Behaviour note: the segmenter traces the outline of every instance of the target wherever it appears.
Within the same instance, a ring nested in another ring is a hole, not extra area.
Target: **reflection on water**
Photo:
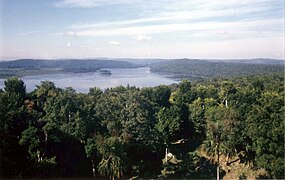
[[[105,89],[109,87],[114,87],[122,85],[125,86],[129,84],[130,86],[143,87],[152,87],[157,86],[162,84],[167,85],[174,83],[178,83],[178,81],[157,74],[151,73],[149,67],[142,68],[138,68],[116,69],[104,69],[110,71],[112,75],[108,76],[100,74],[100,72],[81,73],[59,74],[53,74],[32,76],[28,76],[21,78],[25,83],[28,91],[32,91],[36,86],[40,84],[40,82],[46,80],[54,82],[56,86],[61,88],[70,87],[74,88],[77,92],[88,92],[90,87],[98,87],[102,89]],[[0,88],[4,88],[4,79],[0,79]]]

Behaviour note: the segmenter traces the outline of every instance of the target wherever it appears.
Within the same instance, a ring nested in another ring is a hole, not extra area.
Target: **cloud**
[[[143,35],[139,35],[134,38],[139,41],[151,40],[151,38],[152,37]]]
[[[253,33],[262,31],[274,34],[282,34],[284,30],[284,16],[280,16],[280,11],[275,18],[270,16],[276,16],[275,11],[268,15],[272,2],[271,0],[217,0],[213,1],[205,0],[194,0],[190,1],[184,0],[165,0],[165,2],[150,0],[140,5],[138,4],[134,7],[149,6],[148,10],[152,7],[160,7],[161,10],[155,13],[145,13],[149,15],[142,15],[136,19],[126,18],[123,20],[114,21],[113,19],[102,22],[90,22],[73,24],[69,27],[69,31],[62,34],[69,36],[92,36],[96,37],[119,36],[133,36],[137,41],[149,40],[150,35],[164,33],[172,33],[187,32],[191,34],[195,31],[200,31],[204,35],[208,32],[216,31],[227,32],[230,34],[237,31],[242,32],[249,32]],[[119,4],[137,3],[141,0],[134,0],[130,1],[124,0],[113,1],[109,0],[64,0],[65,4],[74,4],[81,5],[94,4],[107,6],[115,3]],[[223,35],[226,39],[229,36],[224,33]]]
[[[109,44],[113,46],[120,46],[121,44],[119,42],[115,41],[109,41]]]
[[[231,32],[229,31],[250,32],[254,33],[257,32],[271,32],[275,34],[283,34],[283,29],[279,30],[274,29],[274,27],[278,27],[281,24],[283,24],[283,20],[281,17],[280,19],[266,20],[254,20],[235,22],[214,22],[210,21],[202,22],[204,21],[199,22],[185,23],[169,23],[163,24],[147,25],[143,24],[123,26],[122,27],[118,26],[111,27],[105,26],[101,24],[101,28],[90,28],[78,29],[77,31],[64,33],[67,35],[72,35],[76,34],[78,36],[95,36],[99,37],[118,36],[137,36],[136,39],[139,40],[149,39],[150,37],[146,35],[168,33],[190,32],[189,33],[198,31],[204,33],[215,31],[224,31]],[[142,34],[138,36],[137,34]],[[272,29],[269,28],[272,27]]]
[[[42,31],[30,31],[26,32],[20,33],[20,35],[25,36],[33,35],[38,34],[45,33]]]
[[[54,4],[56,8],[57,7],[61,7],[74,8],[89,8],[105,6],[115,5],[124,4],[130,4],[134,3],[141,2],[141,0],[60,0]]]
[[[72,31],[70,31],[62,33],[63,36],[69,36],[76,37],[77,36],[76,32]]]
[[[98,5],[102,4],[102,1],[101,0],[62,0],[60,1],[55,3],[55,6],[58,7],[77,7],[86,8],[100,6]]]
[[[234,42],[242,44],[247,44],[241,42],[249,42],[253,40],[261,40],[258,42],[266,42],[262,39],[284,39],[284,3],[280,0],[273,1],[271,0],[217,0],[213,1],[209,0],[164,0],[162,1],[152,0],[145,1],[139,0],[61,0],[57,2],[57,7],[91,8],[97,7],[101,15],[91,20],[87,20],[72,24],[65,28],[64,32],[60,33],[66,36],[87,37],[93,37],[99,40],[108,37],[107,45],[116,46],[120,46],[122,42],[125,47],[130,46],[127,41],[132,38],[138,41],[146,41],[156,39],[147,45],[157,45],[153,49],[161,48],[163,44],[170,44],[173,46],[174,41],[181,45],[186,42],[189,43],[183,47],[188,49],[195,48],[199,44],[209,44],[209,48],[205,48],[205,51],[210,51],[210,45],[216,46],[217,42],[217,47],[226,44],[233,45],[229,42]],[[138,49],[137,54],[145,46],[141,43],[131,48]],[[116,41],[108,41],[115,39],[120,39],[120,43]],[[112,7],[116,5],[121,5],[123,6]],[[126,54],[131,52],[127,49]],[[225,45],[222,49],[227,49]],[[118,48],[121,52],[123,48]]]
[[[237,16],[235,15],[241,16],[253,13],[263,12],[264,11],[263,7],[262,9],[258,8],[244,8],[246,9],[239,10],[237,14],[233,9],[229,9],[210,11],[209,10],[203,11],[198,10],[188,11],[180,11],[164,12],[155,17],[151,17],[143,18],[133,19],[118,21],[102,22],[90,23],[80,23],[71,25],[70,28],[75,30],[78,29],[103,28],[120,26],[124,26],[138,24],[143,24],[156,23],[158,24],[167,22],[184,21],[194,21],[194,22],[199,20],[201,22],[209,21],[208,17],[212,19],[215,18],[228,17],[233,16]]]

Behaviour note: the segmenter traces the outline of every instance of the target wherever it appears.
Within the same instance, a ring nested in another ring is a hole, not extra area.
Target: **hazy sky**
[[[255,58],[259,57],[284,59],[284,0],[0,0],[1,9],[0,22],[0,59],[31,58],[77,58],[110,57],[151,58]]]

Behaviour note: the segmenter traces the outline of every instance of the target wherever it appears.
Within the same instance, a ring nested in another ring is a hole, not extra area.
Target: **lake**
[[[84,93],[88,92],[90,87],[97,87],[103,89],[114,87],[122,85],[125,86],[129,85],[139,87],[152,87],[157,86],[162,84],[165,85],[169,85],[175,83],[179,83],[179,81],[170,78],[166,76],[161,75],[150,72],[150,67],[144,67],[142,68],[137,68],[115,69],[103,69],[110,71],[112,75],[103,75],[99,72],[78,73],[58,74],[51,74],[30,76],[26,76],[21,78],[25,83],[28,93],[36,88],[36,85],[40,85],[40,82],[45,80],[54,82],[56,86],[61,88],[70,87],[74,89],[78,92],[84,92]],[[0,79],[0,88],[3,88],[5,79]]]

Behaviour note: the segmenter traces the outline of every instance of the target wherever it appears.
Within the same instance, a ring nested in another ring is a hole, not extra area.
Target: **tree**
[[[258,103],[254,106],[247,119],[247,126],[246,128],[248,136],[252,139],[252,149],[255,153],[255,161],[258,167],[265,168],[269,173],[271,178],[284,178],[284,111],[284,94],[280,94],[276,92],[264,92],[261,96],[257,101]]]
[[[192,90],[192,84],[187,80],[183,80],[179,85],[177,90],[172,92],[170,96],[169,100],[172,104],[176,104],[181,106],[186,105],[187,105],[192,102],[195,98],[195,95],[193,91]]]
[[[220,155],[222,154],[226,156],[233,155],[234,149],[234,138],[231,137],[236,137],[235,131],[234,129],[236,122],[237,124],[236,116],[234,110],[227,108],[223,106],[219,106],[217,107],[213,107],[208,109],[206,113],[207,130],[206,131],[206,138],[203,144],[203,147],[206,151],[214,160],[217,164],[217,179],[219,179],[220,163]]]
[[[221,168],[228,172],[223,162],[234,171],[236,165],[244,165],[249,162],[245,168],[259,172],[264,171],[268,178],[284,178],[284,83],[283,73],[281,76],[251,77],[244,77],[232,79],[215,79],[191,83],[185,80],[180,85],[162,86],[151,88],[122,87],[112,88],[102,91],[97,88],[91,88],[89,93],[77,93],[73,88],[59,89],[52,82],[44,81],[32,93],[25,93],[25,86],[20,79],[7,80],[7,87],[4,91],[0,91],[0,135],[1,177],[8,178],[44,178],[89,177],[94,176],[113,179],[126,178],[158,178],[160,173],[177,178],[188,176],[192,178],[212,178],[217,170],[218,179]],[[166,148],[166,161],[161,161]]]
[[[194,132],[195,133],[193,133],[195,137],[193,138],[198,139],[199,139],[203,140],[205,136],[206,129],[205,114],[205,106],[203,101],[199,96],[199,98],[195,100],[190,104],[189,105],[189,121],[193,124]]]
[[[121,141],[118,137],[110,137],[105,139],[101,137],[97,141],[98,146],[97,147],[102,157],[102,159],[98,166],[98,171],[99,171],[101,175],[106,176],[113,180],[116,178],[120,178],[123,176],[123,172],[125,164],[124,160],[125,162],[126,155],[124,151],[123,145]]]
[[[38,136],[38,129],[34,127],[30,126],[30,127],[22,132],[22,136],[19,142],[20,145],[28,145],[28,151],[32,158],[35,159],[36,159],[37,162],[41,162],[42,160],[43,151],[41,148],[41,141],[39,137]]]
[[[223,81],[221,84],[221,85],[219,93],[218,92],[221,101],[225,106],[227,108],[229,107],[229,103],[234,103],[229,100],[231,100],[231,96],[236,93],[237,90],[236,89],[233,83],[229,81]]]
[[[103,93],[101,89],[94,87],[92,88],[90,88],[89,91],[88,95],[92,95],[91,96],[99,98],[102,93]]]
[[[210,84],[204,84],[206,85],[201,84],[197,84],[192,88],[194,92],[192,93],[196,95],[196,97],[200,97],[201,99],[210,98],[218,99],[218,94],[217,89],[214,85]]]
[[[21,135],[22,131],[26,129],[28,125],[28,120],[33,118],[31,116],[25,107],[23,99],[26,95],[24,82],[14,77],[5,81],[5,91],[0,93],[0,147],[1,151],[0,152],[1,157],[0,161],[1,163],[0,172],[1,176],[6,177],[16,177],[20,175],[29,163],[26,159],[27,153],[22,149],[18,143]]]
[[[94,138],[88,138],[86,143],[85,146],[85,150],[87,157],[91,159],[92,170],[93,176],[94,178],[96,175],[96,168],[95,161],[98,156],[98,155],[97,151],[98,152],[97,148],[96,139]]]
[[[44,99],[50,96],[53,96],[57,94],[56,90],[58,90],[53,82],[49,81],[43,81],[42,80],[41,85],[35,87],[37,87],[35,91],[36,91],[37,97],[41,99],[44,98]]]
[[[172,106],[168,108],[163,108],[159,111],[157,115],[158,121],[156,125],[156,127],[158,131],[161,135],[161,139],[167,147],[171,142],[172,142],[179,139],[179,135],[181,128],[182,120],[181,122],[180,113],[180,109],[176,106]]]
[[[26,95],[26,86],[25,86],[23,81],[22,80],[17,78],[18,77],[12,77],[10,78],[6,80],[5,79],[4,86],[5,84],[4,90],[9,93],[13,93],[17,94],[22,98],[24,98]]]
[[[163,85],[158,86],[151,89],[153,89],[153,95],[151,99],[153,101],[160,107],[169,107],[170,105],[169,98],[171,93],[171,89],[167,86]]]

